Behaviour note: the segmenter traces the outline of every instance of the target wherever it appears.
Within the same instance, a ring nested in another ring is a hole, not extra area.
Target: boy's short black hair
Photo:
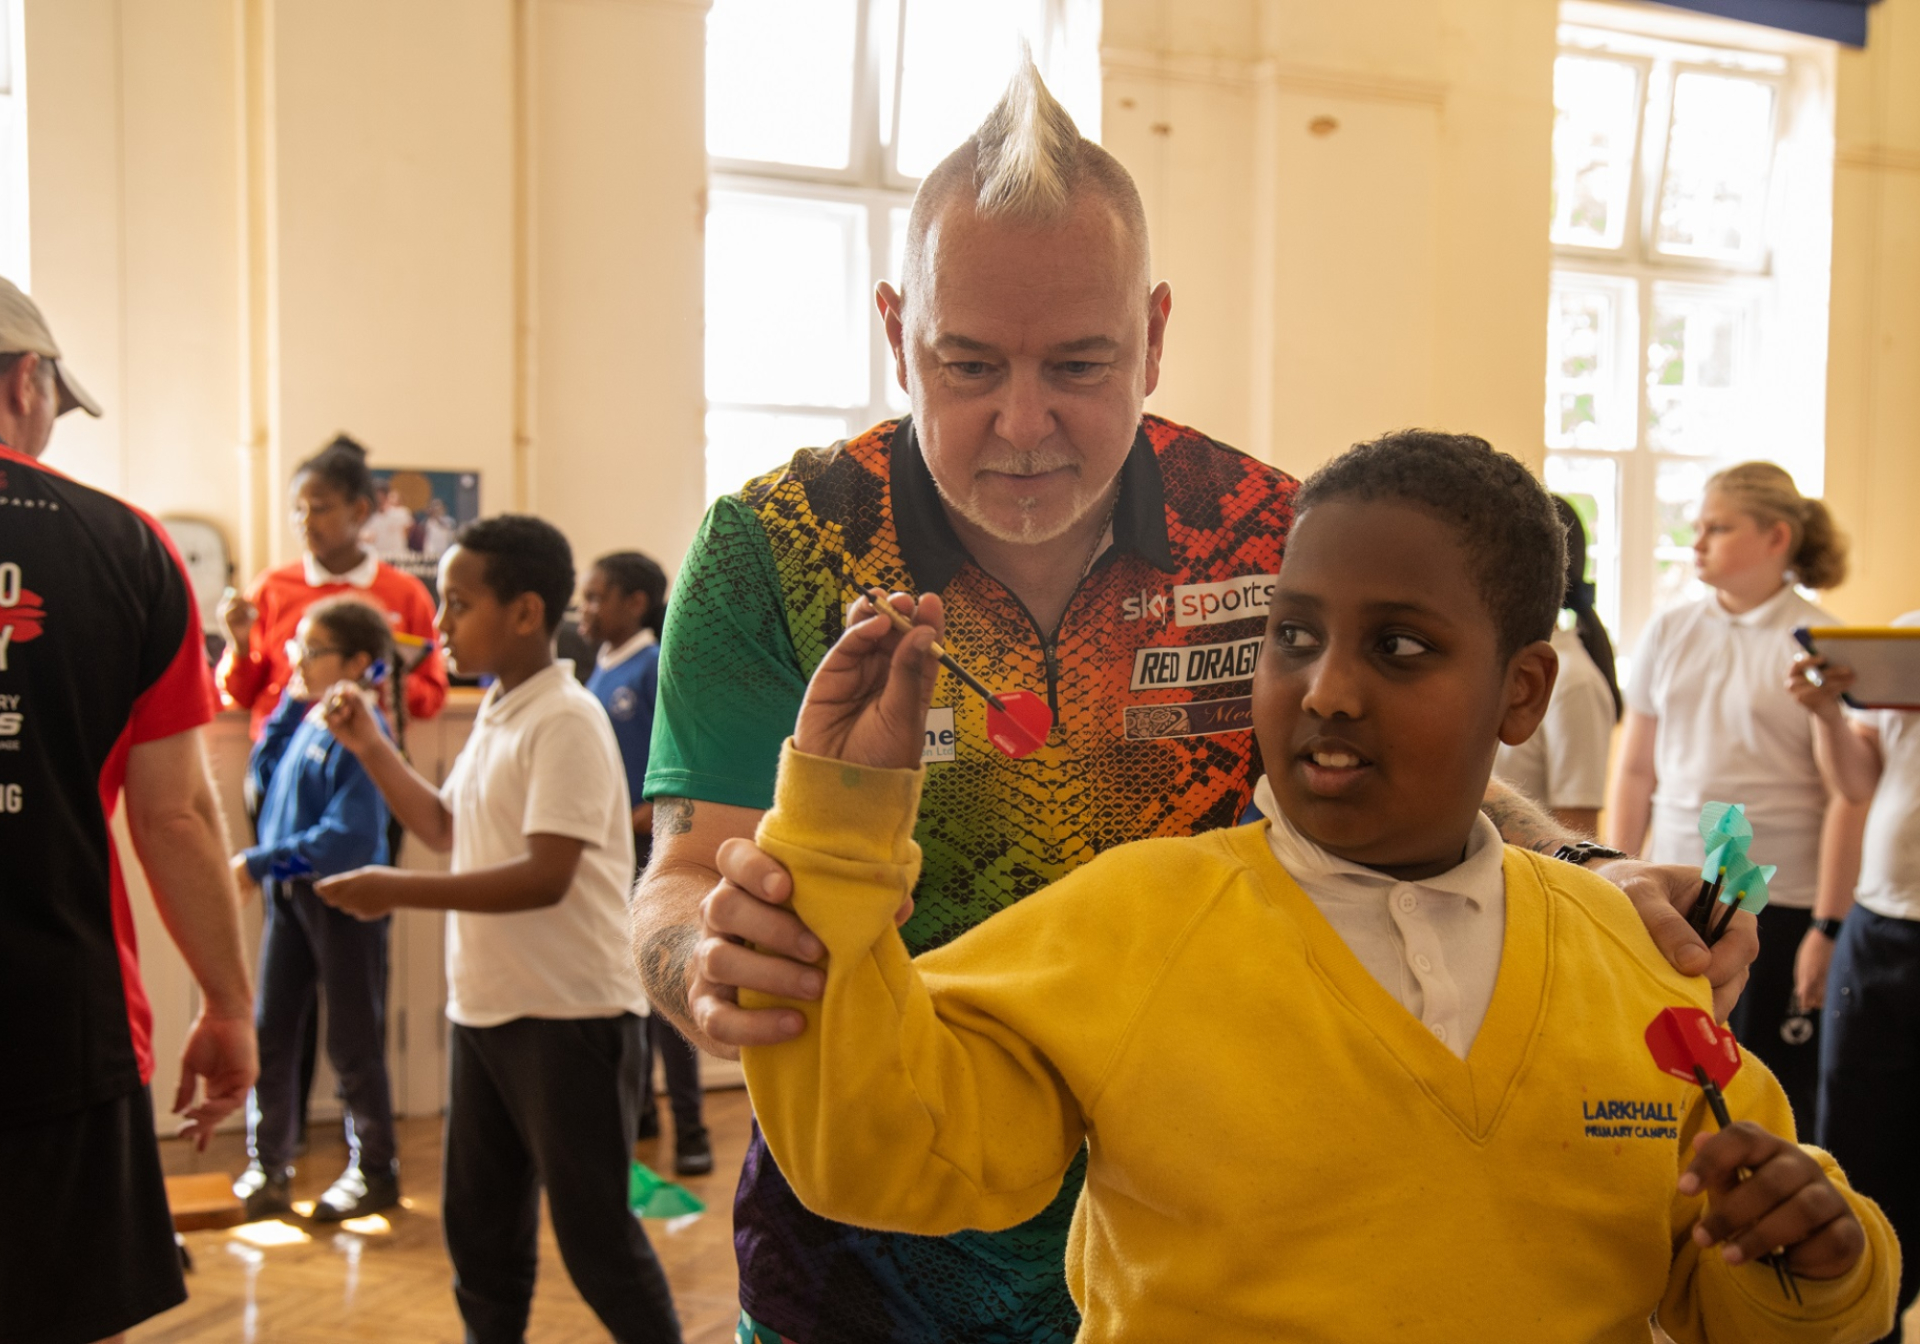
[[[1562,602],[1565,583],[1565,531],[1549,494],[1521,463],[1477,436],[1408,429],[1353,447],[1309,476],[1297,497],[1296,517],[1319,504],[1342,498],[1401,500],[1436,514],[1459,531],[1476,581],[1499,631],[1502,659],[1524,645],[1551,636]]]
[[[503,604],[526,592],[542,597],[546,629],[550,636],[559,626],[573,594],[575,576],[570,545],[563,534],[550,523],[530,515],[505,514],[470,523],[457,534],[457,545],[483,557],[485,584]]]

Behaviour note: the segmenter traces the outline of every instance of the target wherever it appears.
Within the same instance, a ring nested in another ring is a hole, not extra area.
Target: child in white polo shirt
[[[544,1185],[556,1238],[576,1287],[617,1340],[677,1341],[680,1335],[665,1276],[626,1198],[647,1004],[625,950],[625,903],[633,862],[630,807],[619,749],[603,709],[552,653],[552,637],[574,588],[571,548],[556,528],[533,517],[506,515],[469,526],[441,561],[439,631],[458,671],[496,677],[444,787],[437,791],[388,746],[356,692],[330,694],[329,728],[362,761],[399,819],[432,848],[453,851],[450,874],[367,868],[316,885],[322,899],[366,919],[400,907],[445,909],[451,1034],[443,1217],[458,1303],[472,1341],[520,1341],[525,1333],[536,1272],[539,1192]]]
[[[1885,709],[1845,712],[1839,697],[1855,683],[1851,668],[1804,656],[1793,664],[1789,685],[1793,697],[1812,714],[1816,756],[1831,787],[1855,804],[1871,801],[1854,904],[1827,950],[1831,953],[1824,1038],[1821,1045],[1817,1141],[1846,1166],[1858,1189],[1876,1199],[1905,1243],[1920,1241],[1920,1172],[1907,1141],[1920,1121],[1920,712]],[[1920,1267],[1903,1264],[1899,1303],[1907,1305],[1920,1285]],[[1920,627],[1920,610],[1898,618],[1896,627]],[[1821,685],[1807,674],[1820,667]]]
[[[1660,863],[1697,865],[1705,859],[1697,818],[1708,800],[1743,803],[1755,829],[1755,858],[1778,866],[1769,904],[1760,914],[1761,952],[1729,1021],[1741,1044],[1763,1057],[1782,1083],[1803,1128],[1813,1123],[1818,1067],[1817,1014],[1793,1015],[1795,959],[1813,920],[1823,829],[1832,803],[1814,760],[1811,722],[1786,692],[1785,675],[1796,654],[1794,627],[1836,623],[1796,588],[1832,588],[1845,577],[1845,543],[1821,501],[1801,497],[1788,473],[1772,463],[1750,462],[1711,476],[1699,508],[1694,548],[1698,575],[1712,593],[1656,615],[1637,649],[1628,687],[1621,745],[1608,804],[1609,845]]]

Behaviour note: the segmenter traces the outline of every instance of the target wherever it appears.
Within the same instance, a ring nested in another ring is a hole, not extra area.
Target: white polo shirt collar
[[[1708,598],[1708,609],[1729,625],[1744,628],[1765,628],[1780,624],[1789,616],[1795,614],[1795,585],[1785,583],[1780,590],[1757,606],[1745,612],[1737,614],[1728,611],[1716,595]]]
[[[649,628],[642,628],[636,634],[616,648],[603,645],[596,656],[596,669],[604,671],[617,667],[642,651],[658,642],[655,632]]]
[[[348,571],[337,574],[328,570],[310,553],[303,553],[302,560],[305,581],[311,587],[317,588],[340,585],[345,585],[364,590],[371,587],[377,574],[379,558],[369,550],[365,553],[361,562]]]
[[[508,723],[525,711],[525,707],[542,699],[565,681],[574,678],[574,663],[567,659],[556,659],[552,664],[531,676],[510,692],[503,691],[498,681],[489,687],[476,716],[477,720],[491,726]]]

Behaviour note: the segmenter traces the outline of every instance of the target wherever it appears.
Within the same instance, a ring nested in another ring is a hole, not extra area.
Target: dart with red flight
[[[1731,1031],[1714,1022],[1710,1014],[1697,1008],[1671,1007],[1663,1010],[1649,1025],[1644,1036],[1658,1068],[1672,1076],[1699,1085],[1718,1124],[1723,1130],[1733,1123],[1721,1090],[1734,1077],[1742,1063],[1739,1047]],[[1796,1278],[1778,1254],[1761,1257],[1772,1267],[1782,1291],[1798,1303],[1801,1299]]]
[[[937,640],[930,648],[942,665],[971,690],[983,698],[988,707],[987,728],[989,738],[995,747],[1010,758],[1018,759],[1027,756],[1043,745],[1053,725],[1053,713],[1045,699],[1025,689],[995,693],[957,663]],[[902,633],[912,630],[915,622],[895,608],[882,590],[873,587],[865,592],[866,599],[879,612],[887,616]]]

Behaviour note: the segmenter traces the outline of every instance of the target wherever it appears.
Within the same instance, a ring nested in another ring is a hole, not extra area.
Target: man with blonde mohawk
[[[1126,169],[1079,132],[1027,61],[985,123],[923,181],[908,221],[902,289],[880,284],[875,300],[914,412],[826,449],[808,449],[714,505],[684,563],[663,639],[660,700],[645,792],[655,805],[655,850],[634,902],[634,951],[652,1001],[698,1044],[719,1054],[797,1036],[805,1021],[795,1010],[739,1008],[739,987],[800,999],[819,998],[821,944],[785,907],[788,877],[749,841],[772,799],[777,760],[811,675],[843,630],[848,605],[868,587],[942,595],[948,645],[959,662],[996,687],[1043,692],[1056,720],[1042,748],[1015,760],[987,744],[984,707],[951,676],[940,677],[926,734],[927,779],[915,834],[925,859],[901,932],[914,954],[942,945],[1118,843],[1234,826],[1261,775],[1251,729],[1251,675],[1293,511],[1295,480],[1196,431],[1141,412],[1158,379],[1172,292],[1152,283],[1144,208]],[[1079,1323],[1062,1266],[1085,1155],[1041,1214],[1011,1231],[920,1238],[836,1225],[801,1206],[756,1132],[735,1198],[743,1344],[1041,1344],[1073,1338]],[[1747,929],[1708,953],[1667,903],[1666,873],[1618,861],[1601,871],[1626,886],[1669,959],[1735,993],[1755,946]],[[1488,802],[1508,839],[1552,852],[1572,838],[1518,797],[1496,789]]]

